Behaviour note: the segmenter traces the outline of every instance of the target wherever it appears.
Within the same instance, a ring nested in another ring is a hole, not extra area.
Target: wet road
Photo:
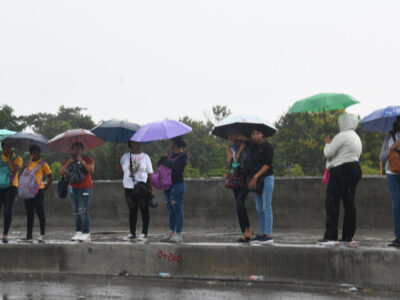
[[[167,278],[140,278],[120,276],[116,277],[92,276],[35,275],[24,275],[14,274],[1,277],[0,286],[0,299],[123,299],[398,299],[399,295],[387,292],[362,289],[355,293],[349,291],[349,286],[335,287],[281,285],[261,282],[186,280],[182,280]]]

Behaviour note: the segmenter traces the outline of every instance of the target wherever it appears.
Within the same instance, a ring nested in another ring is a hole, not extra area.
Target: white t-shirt
[[[131,155],[132,163],[132,170],[134,178],[135,183],[140,182],[147,182],[148,174],[152,174],[153,172],[151,161],[148,155],[144,153],[137,154],[125,153],[121,158],[120,162],[122,169],[124,173],[123,184],[124,188],[132,189],[134,187],[134,183],[131,176],[130,165],[130,160],[129,156]]]

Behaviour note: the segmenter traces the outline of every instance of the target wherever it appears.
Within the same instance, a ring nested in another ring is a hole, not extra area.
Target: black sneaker
[[[8,243],[8,238],[6,237],[2,237],[2,243]]]
[[[400,247],[400,240],[398,239],[393,240],[390,244],[386,245],[389,247]]]
[[[249,240],[251,239],[247,238],[244,239],[240,237],[238,240],[235,241],[238,243],[248,243],[251,241]]]
[[[339,245],[339,242],[336,240],[329,240],[324,238],[324,239],[317,241],[318,245],[327,246],[334,246]]]

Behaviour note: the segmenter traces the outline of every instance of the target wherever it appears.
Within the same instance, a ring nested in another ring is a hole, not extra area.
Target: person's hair
[[[1,143],[2,148],[3,147],[6,145],[7,145],[3,140]]]
[[[141,143],[134,141],[130,140],[129,139],[127,144],[130,150],[132,146],[132,144],[136,143],[140,143],[139,144]]]
[[[82,143],[80,142],[76,142],[72,144],[71,148],[75,147],[76,146],[80,147],[82,151],[83,149],[84,151],[84,147]]]
[[[33,145],[29,147],[29,151],[31,155],[34,151],[39,151],[37,152],[41,153],[41,151],[40,147],[36,145]]]
[[[261,131],[260,128],[256,126],[255,126],[251,128],[250,133],[250,137],[253,130],[254,132],[254,130],[260,132],[263,137],[265,137],[263,131],[262,133],[262,129]]]
[[[400,120],[400,116],[397,116],[396,120],[397,121],[393,122],[391,134],[393,135],[400,131],[399,124]]]
[[[183,138],[182,136],[179,136],[172,139],[173,144],[174,143],[180,148],[184,148],[186,147],[186,143]]]

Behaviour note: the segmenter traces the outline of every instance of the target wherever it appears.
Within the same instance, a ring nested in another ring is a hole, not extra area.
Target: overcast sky
[[[212,105],[227,105],[235,113],[254,113],[274,123],[296,100],[321,92],[341,92],[350,94],[362,102],[347,110],[363,116],[380,107],[399,104],[400,94],[399,82],[400,76],[400,0],[354,1],[295,0],[247,1],[220,0],[144,1],[56,0],[14,1],[0,0],[0,104],[10,104],[19,115],[41,112],[55,113],[60,105],[86,107],[90,115],[97,121],[113,118],[125,119],[142,124],[167,118],[174,119],[187,115],[195,119],[203,119],[206,112],[210,113]]]

